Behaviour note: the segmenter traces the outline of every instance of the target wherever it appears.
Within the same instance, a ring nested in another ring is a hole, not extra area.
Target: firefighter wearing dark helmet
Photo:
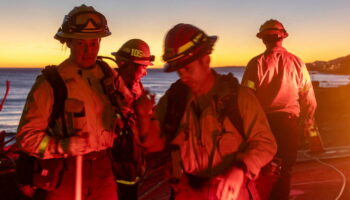
[[[141,120],[139,125],[140,135],[145,138],[144,145],[148,152],[157,151],[170,147],[172,151],[172,179],[175,199],[196,199],[205,200],[214,199],[225,200],[229,199],[242,200],[251,199],[246,184],[257,177],[261,167],[271,160],[276,150],[276,145],[263,111],[253,93],[247,89],[239,87],[238,81],[231,74],[225,75],[217,74],[214,69],[210,68],[210,55],[217,38],[216,36],[210,36],[195,26],[188,24],[178,24],[169,31],[165,38],[164,53],[163,58],[166,63],[164,70],[168,72],[176,71],[180,79],[172,85],[156,106],[154,114],[152,111],[152,98],[145,94],[136,102],[136,113]],[[245,148],[241,148],[244,143]]]
[[[271,128],[277,142],[278,148],[276,156],[282,161],[281,172],[280,177],[274,185],[270,198],[276,200],[285,200],[289,199],[292,168],[295,163],[297,155],[298,138],[302,130],[308,136],[317,135],[314,124],[314,114],[316,107],[316,101],[309,73],[305,65],[301,59],[286,50],[282,45],[283,40],[289,35],[280,21],[271,18],[261,25],[259,31],[256,36],[262,40],[266,47],[266,51],[249,61],[242,80],[242,85],[252,90],[257,97],[266,113]],[[265,184],[262,192],[262,199],[269,199],[269,185]]]
[[[126,123],[118,138],[116,139],[112,149],[113,163],[114,172],[118,186],[118,200],[137,200],[138,194],[139,180],[142,179],[145,171],[145,165],[144,152],[140,145],[139,139],[133,131],[131,121],[137,121],[135,118],[131,119],[135,115],[124,117],[129,119]],[[131,39],[124,43],[117,52],[112,53],[118,66],[117,70],[127,87],[127,91],[124,92],[124,95],[128,95],[135,101],[143,94],[144,89],[141,78],[147,75],[147,66],[153,66],[154,57],[150,52],[150,48],[146,42],[140,39]]]
[[[117,199],[116,186],[112,171],[108,149],[113,145],[116,116],[116,107],[103,90],[106,86],[104,81],[107,73],[109,78],[116,81],[110,81],[116,84],[112,88],[120,90],[126,86],[119,80],[116,72],[107,66],[103,67],[97,60],[101,38],[110,35],[105,17],[91,6],[81,5],[70,11],[64,18],[62,25],[55,35],[55,39],[67,45],[70,50],[70,54],[68,58],[58,65],[50,68],[58,73],[55,79],[61,78],[66,89],[66,93],[57,93],[55,89],[64,87],[60,85],[56,85],[41,75],[37,78],[28,96],[17,133],[17,142],[20,149],[41,161],[39,170],[34,172],[32,181],[35,187],[39,188],[36,199],[75,199],[76,158],[82,156],[82,199],[88,199],[113,200]],[[57,100],[65,97],[62,109],[57,110]],[[54,109],[63,114],[56,117],[52,114]],[[108,70],[110,73],[103,72]]]

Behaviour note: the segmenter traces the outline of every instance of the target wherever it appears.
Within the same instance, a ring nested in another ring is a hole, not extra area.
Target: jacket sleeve
[[[241,85],[245,87],[247,87],[253,90],[253,91],[257,91],[256,90],[259,85],[258,70],[258,66],[259,64],[257,60],[256,59],[252,59],[248,64],[245,70],[241,81]]]
[[[275,139],[271,131],[267,120],[265,114],[253,92],[246,88],[241,88],[239,93],[238,100],[238,104],[243,123],[243,127],[245,132],[246,138],[246,145],[243,152],[238,154],[238,160],[243,162],[247,168],[247,173],[248,177],[252,179],[256,178],[259,173],[260,169],[269,162],[270,162],[276,153],[277,147]]]
[[[316,99],[315,96],[314,91],[309,73],[304,63],[301,62],[301,66],[299,74],[300,79],[299,88],[299,95],[300,113],[301,125],[303,126],[304,132],[304,133],[308,134],[312,134],[312,131],[315,131],[315,121],[314,116],[317,105]]]
[[[48,126],[49,118],[52,110],[53,100],[53,92],[49,84],[42,75],[37,78],[37,79],[28,95],[23,111],[18,128],[16,137],[16,141],[19,148],[23,151],[33,156],[38,157],[44,159],[62,157],[64,156],[63,151],[59,144],[59,140],[50,137],[46,131]]]

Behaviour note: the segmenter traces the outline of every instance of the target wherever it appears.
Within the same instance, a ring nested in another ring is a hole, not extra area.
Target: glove
[[[70,155],[73,156],[83,155],[87,153],[89,149],[88,134],[88,132],[84,132],[78,135],[71,136],[62,140],[61,143],[62,148],[64,152],[65,153]]]
[[[216,194],[218,199],[221,200],[236,200],[238,197],[240,193],[241,188],[243,184],[244,178],[244,171],[242,168],[234,167],[228,173],[221,177],[221,180],[218,186],[217,192]]]

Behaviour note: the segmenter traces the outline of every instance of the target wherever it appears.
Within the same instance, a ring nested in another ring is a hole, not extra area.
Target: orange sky
[[[287,49],[300,57],[306,62],[312,62],[316,60],[328,60],[350,54],[349,44],[350,28],[349,23],[350,15],[347,10],[350,6],[350,1],[340,0],[329,1],[325,0],[304,0],[286,1],[268,0],[264,1],[254,0],[243,2],[238,0],[228,1],[221,0],[209,1],[179,0],[173,3],[173,1],[159,0],[124,2],[118,2],[110,0],[90,1],[78,1],[61,0],[59,5],[53,1],[19,0],[0,2],[0,10],[2,30],[0,41],[0,67],[42,67],[49,64],[58,64],[69,55],[69,49],[64,48],[60,43],[53,38],[65,15],[75,6],[84,3],[91,5],[106,16],[112,35],[102,40],[100,54],[106,56],[115,51],[126,41],[132,38],[140,38],[149,43],[152,52],[156,57],[155,66],[162,66],[161,56],[164,35],[171,27],[180,22],[191,23],[201,28],[209,35],[217,35],[219,38],[212,56],[212,66],[244,66],[250,59],[263,51],[264,47],[262,43],[255,35],[262,23],[268,19],[275,18],[283,22],[289,35],[284,44]]]

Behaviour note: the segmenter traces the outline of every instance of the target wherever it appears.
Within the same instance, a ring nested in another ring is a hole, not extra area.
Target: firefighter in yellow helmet
[[[316,107],[316,102],[312,85],[308,71],[305,65],[301,59],[287,51],[282,45],[283,41],[288,35],[282,23],[275,19],[271,19],[262,24],[256,36],[262,40],[266,47],[265,52],[255,57],[249,61],[242,80],[242,85],[252,90],[257,97],[266,113],[273,133],[277,142],[278,148],[276,156],[282,160],[281,176],[275,184],[270,199],[283,200],[289,199],[291,175],[292,168],[296,160],[298,143],[297,145],[300,130],[308,134],[314,131],[314,114]],[[268,185],[265,184],[265,190],[263,193],[263,199],[269,198]]]
[[[128,120],[120,133],[116,139],[112,149],[113,163],[114,171],[117,183],[118,183],[118,196],[119,200],[137,200],[139,183],[140,180],[144,174],[145,170],[145,160],[144,151],[140,145],[138,138],[131,127],[134,125],[129,123],[138,120],[134,119],[132,120]],[[124,94],[128,93],[128,96],[132,97],[133,101],[137,100],[144,92],[144,87],[140,79],[146,75],[147,75],[147,67],[152,65],[155,57],[150,53],[150,49],[147,43],[140,39],[131,39],[124,43],[117,52],[113,52],[112,54],[115,58],[118,68],[117,70],[126,85],[128,90]],[[129,116],[129,119],[134,116]]]
[[[22,151],[35,158],[34,172],[32,178],[33,186],[38,188],[37,199],[50,199],[65,200],[74,199],[75,192],[76,156],[83,156],[82,185],[82,199],[90,199],[113,200],[117,199],[116,186],[113,176],[108,148],[112,147],[115,135],[116,105],[110,95],[118,91],[111,91],[110,87],[120,91],[125,87],[122,81],[117,78],[117,73],[103,63],[97,61],[101,38],[111,34],[108,28],[106,17],[90,6],[82,5],[76,7],[65,16],[62,24],[54,38],[67,45],[70,50],[70,56],[57,66],[43,69],[43,74],[37,78],[27,98],[25,107],[19,124],[17,136],[17,144]],[[48,71],[57,75],[47,75]]]
[[[170,29],[165,37],[163,58],[165,62],[164,71],[169,72],[176,71],[180,79],[174,83],[160,100],[152,114],[152,99],[147,94],[140,97],[136,104],[136,112],[140,119],[139,129],[144,140],[144,145],[148,152],[171,148],[172,168],[172,181],[174,188],[175,199],[180,200],[190,199],[195,200],[207,200],[212,199],[225,200],[229,199],[240,200],[257,199],[250,197],[247,186],[251,181],[257,177],[261,167],[271,160],[275,153],[276,145],[263,111],[252,91],[245,88],[240,88],[237,79],[230,74],[226,75],[219,74],[210,68],[210,55],[217,38],[216,36],[209,36],[202,30],[192,25],[180,23]]]

